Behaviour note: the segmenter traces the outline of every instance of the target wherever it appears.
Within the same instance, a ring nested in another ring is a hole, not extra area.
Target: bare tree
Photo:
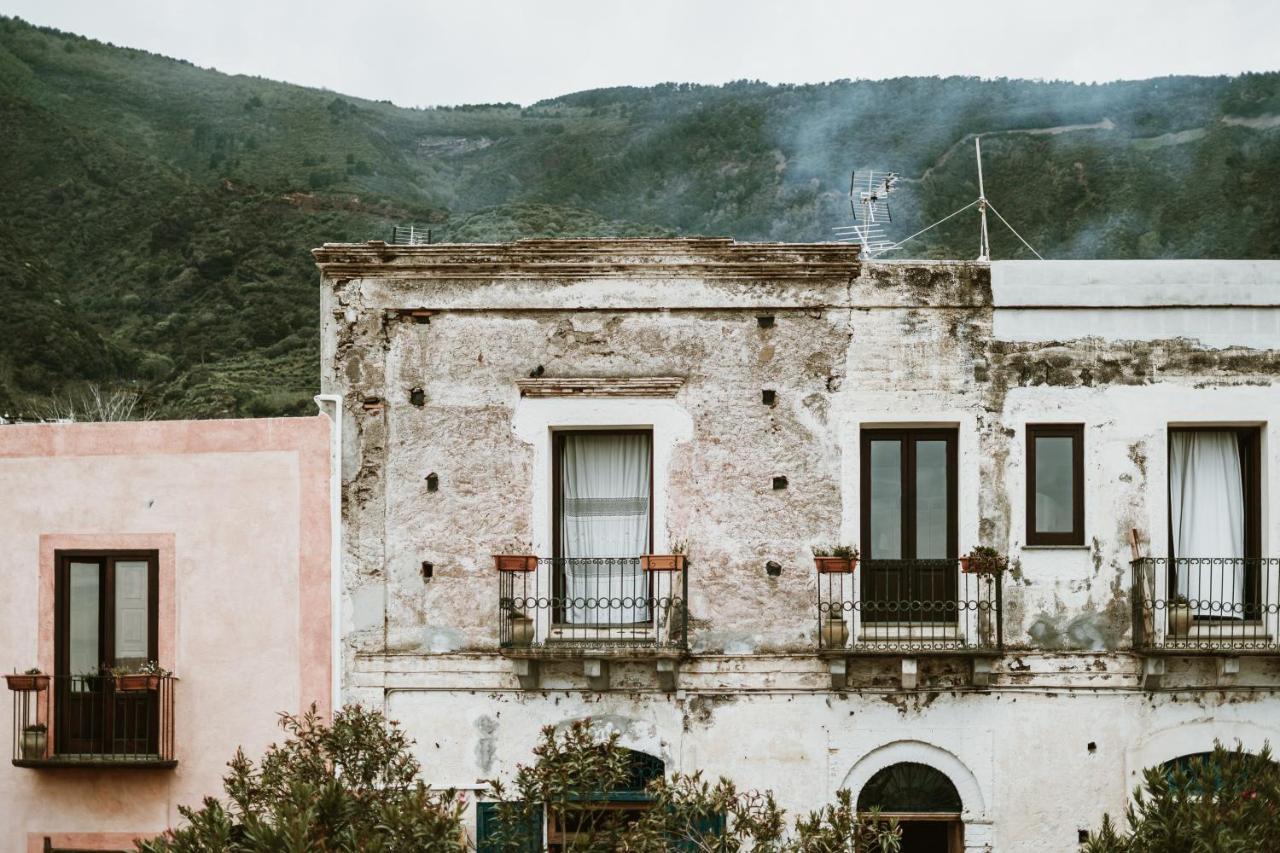
[[[154,411],[143,406],[140,395],[135,391],[127,389],[104,389],[96,384],[90,384],[85,391],[76,396],[68,394],[65,400],[56,399],[47,408],[43,419],[56,422],[95,422],[144,421],[154,419]]]

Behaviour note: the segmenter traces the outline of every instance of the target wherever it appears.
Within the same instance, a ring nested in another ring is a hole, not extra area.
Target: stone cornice
[[[829,279],[846,280],[859,274],[859,249],[856,245],[832,243],[738,243],[728,238],[691,238],[687,239],[613,239],[579,240],[539,239],[493,244],[437,244],[421,246],[389,245],[377,240],[362,244],[326,244],[312,252],[325,278],[535,279],[553,280],[650,277],[735,279],[744,280]]]

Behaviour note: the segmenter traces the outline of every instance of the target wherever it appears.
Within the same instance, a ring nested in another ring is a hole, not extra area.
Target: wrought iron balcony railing
[[[826,567],[818,571],[818,644],[821,652],[869,654],[939,652],[962,653],[999,653],[1003,648],[1002,601],[1002,573],[966,573],[955,559],[934,560],[865,560]]]
[[[125,689],[110,675],[86,675],[82,676],[41,676],[31,684],[31,689],[13,690],[13,765],[24,767],[106,767],[159,768],[175,766],[173,704],[174,676],[152,676],[134,689]]]
[[[1204,558],[1144,558],[1133,561],[1133,648],[1144,652],[1280,654],[1280,558]]]
[[[528,558],[512,558],[499,566],[499,646],[508,651],[549,654],[594,651],[621,653],[644,652],[682,652],[688,649],[686,602],[689,570],[683,559],[605,558]]]

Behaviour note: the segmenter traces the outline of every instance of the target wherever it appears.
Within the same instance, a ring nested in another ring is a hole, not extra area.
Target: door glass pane
[[[870,539],[868,558],[881,559],[902,559],[902,515],[901,442],[897,440],[875,440],[870,443]]]
[[[100,569],[98,563],[70,562],[69,567],[69,618],[68,635],[69,643],[68,658],[70,675],[80,675],[94,673],[103,661],[100,654],[99,640]]]
[[[916,499],[916,559],[943,559],[947,557],[948,511],[947,476],[947,441],[921,440],[916,443],[916,472],[915,477]]]
[[[1074,440],[1068,436],[1038,436],[1035,440],[1035,532],[1048,533],[1070,533],[1073,527],[1073,480],[1074,476],[1073,455]]]
[[[114,606],[115,632],[114,663],[119,666],[135,666],[146,661],[148,654],[149,599],[148,594],[148,563],[144,561],[118,561],[115,565],[115,602]]]

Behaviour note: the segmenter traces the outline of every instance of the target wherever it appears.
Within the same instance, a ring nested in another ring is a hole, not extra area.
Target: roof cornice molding
[[[728,238],[676,239],[524,240],[509,243],[403,246],[374,241],[361,244],[327,244],[312,251],[318,266],[327,279],[375,278],[491,279],[587,279],[644,277],[741,279],[746,280],[831,279],[846,280],[859,274],[859,247],[847,243],[738,243]]]

